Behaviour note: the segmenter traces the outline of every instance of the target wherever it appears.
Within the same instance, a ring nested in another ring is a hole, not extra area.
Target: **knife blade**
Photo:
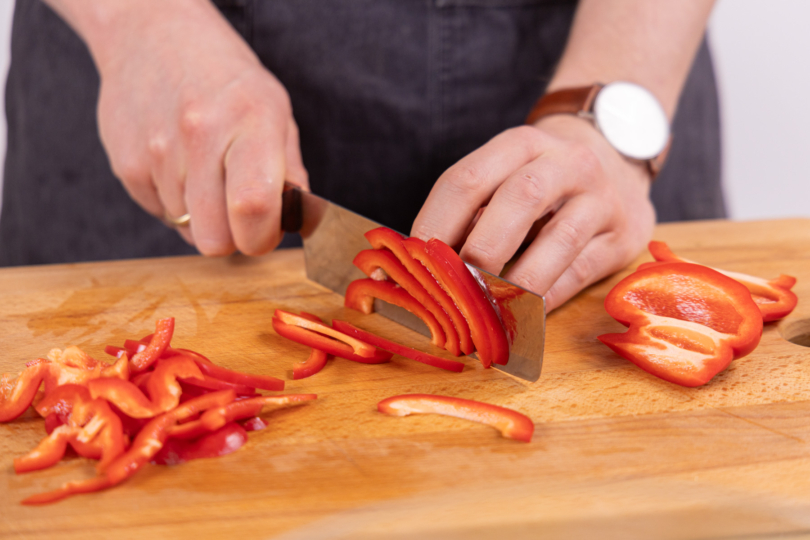
[[[352,262],[357,253],[371,247],[363,234],[382,225],[327,200],[289,184],[285,184],[282,208],[282,227],[285,232],[299,232],[303,241],[307,278],[343,295],[352,281],[366,277]],[[539,379],[542,370],[545,330],[545,298],[467,263],[468,268],[495,307],[504,323],[510,343],[509,363],[491,366],[522,379],[533,382]],[[376,299],[375,312],[426,336],[430,335],[428,328],[421,320],[403,308]]]

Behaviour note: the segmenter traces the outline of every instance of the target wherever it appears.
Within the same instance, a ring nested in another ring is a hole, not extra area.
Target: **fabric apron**
[[[436,179],[444,170],[503,130],[521,124],[546,85],[563,50],[576,6],[573,2],[541,0],[220,0],[215,4],[288,90],[301,136],[301,148],[313,191],[406,234]],[[55,13],[38,0],[18,0],[13,20],[11,62],[5,96],[9,130],[0,231],[0,266],[174,255],[196,253],[176,233],[135,205],[112,173],[98,135],[96,118],[99,78],[84,43]],[[717,96],[709,51],[703,42],[685,88],[673,126],[673,143],[668,163],[653,186],[652,196],[660,221],[715,218],[726,216],[720,182],[720,146]]]

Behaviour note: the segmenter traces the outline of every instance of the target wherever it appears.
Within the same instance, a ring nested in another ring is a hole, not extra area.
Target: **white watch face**
[[[669,139],[669,125],[663,109],[655,97],[646,89],[636,84],[625,82],[615,82],[605,86],[597,95],[593,107],[595,123],[610,144],[622,154],[628,157],[641,160],[651,159],[663,151]]]

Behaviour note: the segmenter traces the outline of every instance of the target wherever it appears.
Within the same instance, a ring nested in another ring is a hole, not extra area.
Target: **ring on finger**
[[[190,213],[186,213],[176,218],[171,217],[167,211],[164,215],[164,219],[174,227],[181,227],[188,226],[190,222],[191,218]]]

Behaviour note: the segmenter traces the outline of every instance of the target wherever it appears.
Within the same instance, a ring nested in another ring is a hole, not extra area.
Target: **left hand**
[[[511,281],[546,297],[548,312],[559,306],[587,286],[623,268],[639,254],[651,237],[655,220],[655,211],[649,199],[650,179],[645,166],[628,160],[619,154],[588,121],[571,115],[554,115],[542,119],[533,126],[521,126],[503,132],[447,170],[437,181],[414,223],[411,234],[425,240],[435,237],[451,245],[463,245],[460,254],[464,260],[494,274],[499,274],[521,245],[535,222],[552,210],[553,216],[504,276]]]

